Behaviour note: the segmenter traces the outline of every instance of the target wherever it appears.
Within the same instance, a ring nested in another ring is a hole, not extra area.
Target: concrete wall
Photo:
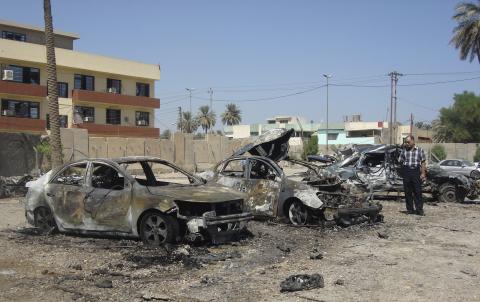
[[[476,150],[480,145],[479,143],[471,143],[467,144],[459,143],[441,143],[440,145],[444,146],[445,150],[447,154],[447,158],[454,159],[464,159],[472,161],[475,154]],[[423,143],[419,143],[418,145],[423,148],[429,161],[432,162],[430,154],[431,148],[437,144],[433,143],[429,144]]]
[[[27,174],[31,172],[35,167],[35,153],[34,148],[40,141],[40,135],[33,135],[21,133],[0,133],[0,176],[13,176]]]

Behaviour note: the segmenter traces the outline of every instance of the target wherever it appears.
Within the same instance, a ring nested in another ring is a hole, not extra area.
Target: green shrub
[[[305,144],[304,142],[304,151],[302,155],[302,158],[305,159],[309,155],[314,155],[318,153],[318,137],[317,135],[313,135]]]
[[[480,160],[480,147],[477,147],[476,152],[474,156],[474,160],[475,162],[479,162]]]
[[[432,155],[433,155],[440,161],[446,159],[447,155],[446,151],[445,150],[444,146],[440,145],[434,145],[431,150]]]

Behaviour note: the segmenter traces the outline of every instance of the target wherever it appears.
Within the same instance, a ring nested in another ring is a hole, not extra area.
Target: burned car
[[[206,237],[216,244],[239,233],[253,217],[251,213],[244,210],[244,194],[223,186],[212,184],[205,184],[204,180],[187,172],[167,161],[153,157],[125,157],[116,159],[88,159],[66,164],[58,169],[49,172],[36,181],[26,184],[29,188],[26,198],[25,213],[29,223],[43,230],[57,229],[62,232],[104,234],[140,238],[145,244],[158,245],[168,242],[175,242],[185,236]]]
[[[401,146],[395,145],[377,145],[363,148],[359,151],[355,151],[347,158],[326,168],[333,173],[337,173],[344,180],[350,180],[358,186],[373,189],[380,192],[398,192],[403,191],[403,185],[402,168],[398,160],[401,150]],[[435,165],[427,166],[427,178],[422,187],[423,193],[431,193],[433,198],[445,202],[463,202],[466,197],[473,199],[478,198],[478,180],[456,173],[446,171]]]
[[[321,168],[311,163],[287,158],[289,148],[288,141],[294,130],[274,129],[260,136],[252,143],[247,145],[236,152],[232,156],[217,164],[211,172],[203,174],[209,181],[236,189],[246,194],[246,204],[251,212],[257,217],[265,217],[287,219],[294,225],[304,225],[314,222],[323,222],[330,221],[345,225],[349,225],[357,221],[366,220],[376,221],[380,219],[381,205],[370,203],[367,196],[363,194],[353,196],[342,190],[342,182],[336,175],[322,172]],[[279,162],[288,162],[306,167],[307,171],[297,180],[286,176]]]

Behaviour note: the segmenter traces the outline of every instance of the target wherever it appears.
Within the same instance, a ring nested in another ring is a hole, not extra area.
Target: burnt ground
[[[26,225],[21,199],[0,199],[0,301],[250,301],[480,301],[480,204],[450,204],[426,205],[426,217],[401,214],[403,203],[383,200],[385,223],[374,225],[365,224],[343,229],[300,228],[268,222],[253,222],[249,227],[254,236],[233,244],[193,247],[181,245],[155,249],[145,247],[137,241],[64,235],[41,236]],[[322,273],[325,283],[324,288],[288,293],[280,293],[280,283],[292,274],[309,274]],[[324,259],[309,259],[314,250],[321,252]]]

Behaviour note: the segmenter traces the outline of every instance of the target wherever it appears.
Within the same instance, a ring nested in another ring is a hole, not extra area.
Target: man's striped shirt
[[[402,150],[399,157],[399,162],[402,162],[404,166],[412,167],[418,167],[422,164],[421,163],[425,161],[425,154],[423,150],[419,147],[416,146],[410,150],[402,149]]]

